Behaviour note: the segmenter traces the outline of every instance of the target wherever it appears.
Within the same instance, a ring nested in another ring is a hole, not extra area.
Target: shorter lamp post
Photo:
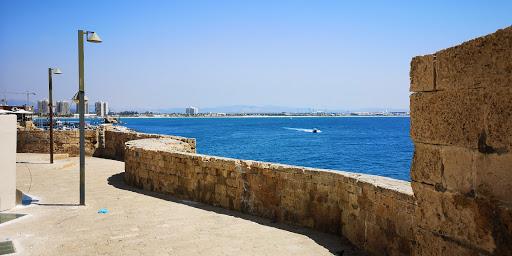
[[[50,163],[53,164],[54,157],[53,156],[54,152],[53,127],[53,110],[52,89],[52,74],[62,74],[61,70],[58,68],[48,68],[49,84],[49,118],[50,124],[49,122],[50,130]]]

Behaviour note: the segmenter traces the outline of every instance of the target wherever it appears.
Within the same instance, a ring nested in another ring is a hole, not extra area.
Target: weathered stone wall
[[[173,139],[184,142],[189,144],[194,153],[196,149],[196,144],[195,139],[176,136],[165,135],[157,134],[153,134],[141,133],[129,130],[115,130],[108,127],[104,127],[102,132],[100,129],[100,133],[105,132],[99,137],[104,137],[100,146],[100,151],[101,151],[98,155],[105,158],[113,159],[123,161],[125,153],[125,143],[129,141],[141,139],[152,138],[168,138]]]
[[[124,152],[125,142],[132,140],[151,138],[168,138],[177,140],[188,144],[191,151],[186,151],[195,153],[196,145],[195,139],[165,135],[140,133],[121,127],[114,127],[110,125],[105,125],[93,130],[86,130],[85,137],[86,144],[85,147],[87,155],[124,161]],[[23,127],[18,127],[17,134],[17,153],[49,153],[49,131],[38,129],[27,129]],[[79,156],[79,130],[73,130],[64,131],[60,130],[54,130],[54,153],[67,153],[71,156]]]
[[[512,255],[512,38],[512,26],[490,35],[472,40],[455,47],[443,50],[431,55],[416,57],[411,61],[411,135],[415,144],[415,150],[411,173],[412,185],[418,206],[415,215],[416,225],[415,234],[416,245],[413,252],[417,255]]]
[[[49,147],[50,143],[49,135],[49,131],[41,130],[29,130],[17,129],[17,153],[49,153]],[[54,154],[66,153],[72,156],[79,156],[79,130],[67,131],[56,130],[54,133]],[[86,155],[92,156],[96,152],[98,139],[97,130],[86,130],[85,135],[85,147]]]
[[[192,200],[271,219],[276,221],[315,229],[321,231],[344,235],[356,245],[376,255],[410,255],[413,240],[413,215],[415,208],[410,183],[383,177],[278,164],[233,159],[180,152],[157,139],[134,140],[127,143],[125,159],[125,179],[127,183],[143,189],[169,194],[182,198]]]

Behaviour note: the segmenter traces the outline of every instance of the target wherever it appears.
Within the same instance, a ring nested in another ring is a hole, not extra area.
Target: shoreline
[[[130,117],[118,117],[124,119],[149,119],[182,118],[197,118],[195,119],[201,118],[205,118],[203,119],[210,118],[406,118],[410,117],[409,115],[397,116],[382,116],[378,115],[358,116],[292,116],[274,116],[254,115],[249,116],[164,116],[166,117],[160,116],[144,116],[134,117],[136,116]],[[117,117],[116,115],[112,117]]]

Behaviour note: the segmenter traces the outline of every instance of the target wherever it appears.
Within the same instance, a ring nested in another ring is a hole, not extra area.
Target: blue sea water
[[[140,132],[165,134],[196,138],[198,153],[226,157],[273,162],[319,168],[323,168],[378,175],[410,181],[410,167],[413,151],[413,145],[409,135],[409,117],[277,117],[275,118],[128,118],[122,119],[123,125]],[[311,132],[314,127],[321,131],[317,133]]]

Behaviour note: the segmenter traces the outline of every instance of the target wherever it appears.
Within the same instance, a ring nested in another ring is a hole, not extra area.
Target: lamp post
[[[101,43],[102,41],[98,35],[94,32],[90,31],[78,30],[78,47],[79,81],[79,89],[78,93],[79,107],[79,132],[80,136],[79,140],[80,148],[80,205],[85,205],[85,119],[84,115],[85,109],[84,94],[85,96],[84,83],[84,35],[87,35],[87,42],[97,43]]]
[[[52,89],[52,74],[62,74],[61,70],[58,68],[48,68],[49,84],[49,105],[50,133],[50,162],[52,165],[54,161],[53,153],[54,155],[54,150],[53,145],[54,147],[53,132],[53,110]]]

